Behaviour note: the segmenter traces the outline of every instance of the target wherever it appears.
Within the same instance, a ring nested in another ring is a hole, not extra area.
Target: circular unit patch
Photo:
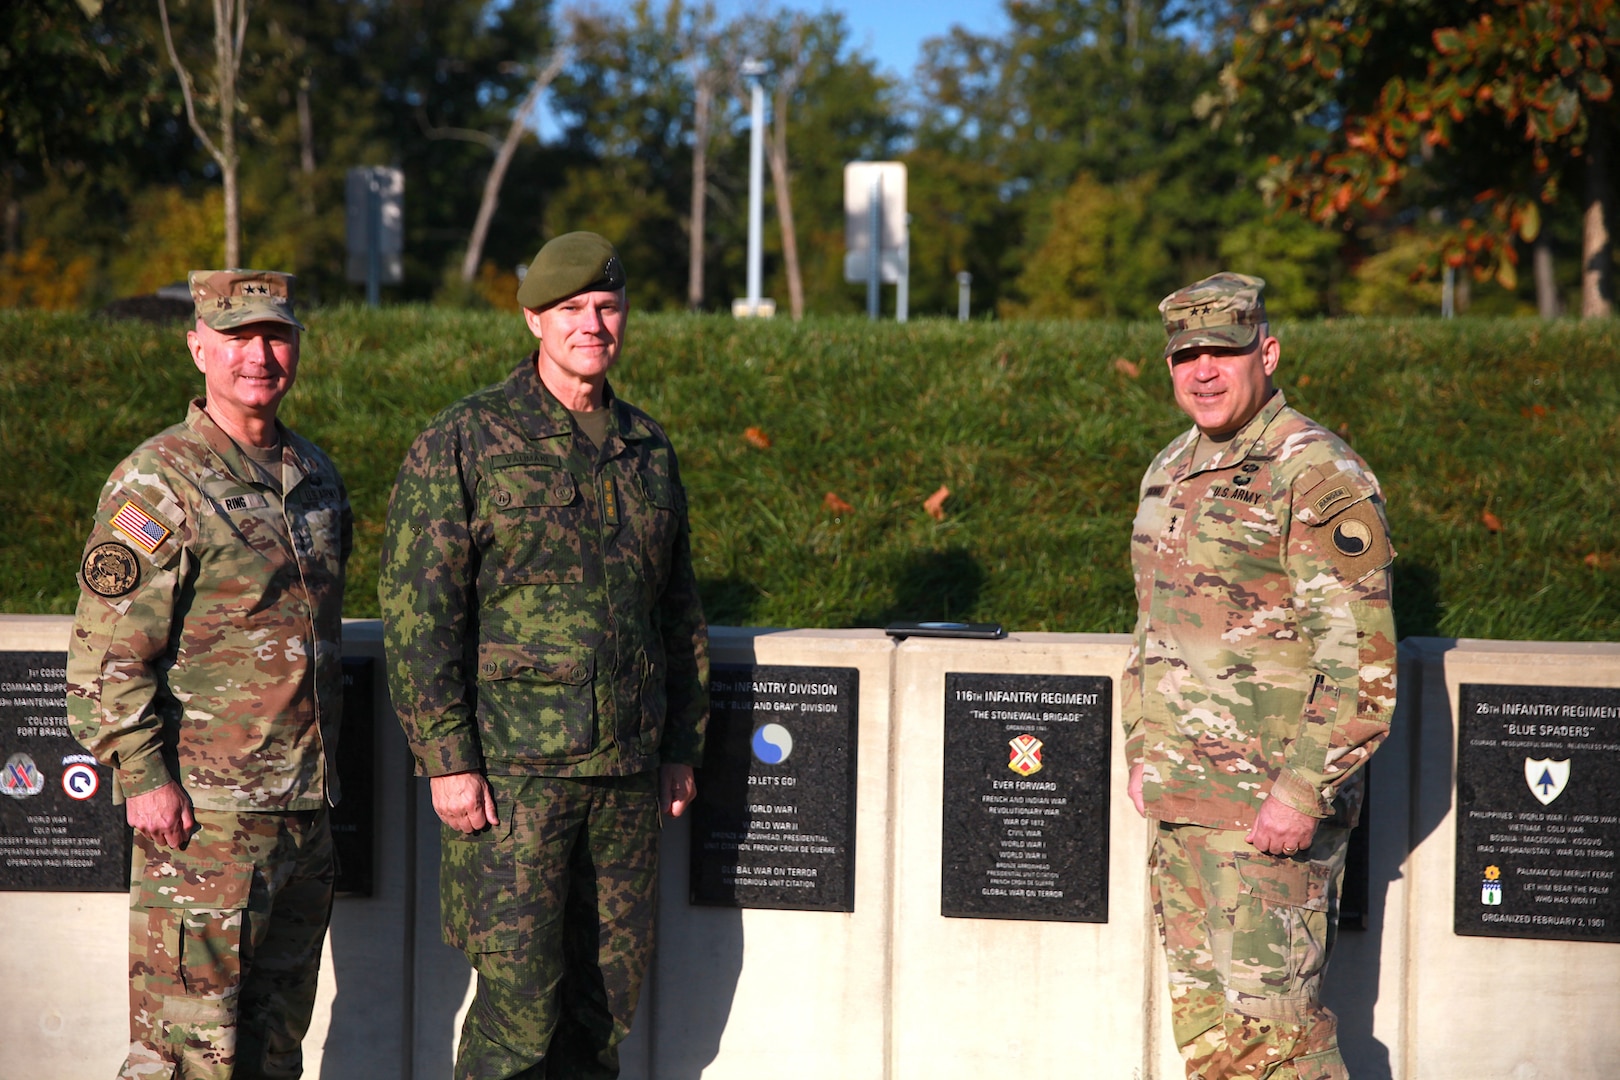
[[[109,599],[124,596],[133,590],[140,581],[139,564],[133,551],[122,543],[110,541],[95,546],[86,554],[82,567],[82,576],[87,586],[98,595]]]
[[[1352,557],[1361,555],[1369,550],[1372,540],[1372,532],[1368,525],[1358,520],[1347,520],[1336,526],[1332,533],[1332,540],[1335,547],[1341,554]]]
[[[754,756],[764,764],[780,764],[786,761],[793,749],[793,739],[788,729],[778,723],[767,723],[759,728],[753,735],[751,745]]]
[[[99,777],[95,768],[83,763],[74,763],[67,766],[62,775],[61,784],[64,791],[70,798],[81,801],[90,799],[95,795],[99,787]]]

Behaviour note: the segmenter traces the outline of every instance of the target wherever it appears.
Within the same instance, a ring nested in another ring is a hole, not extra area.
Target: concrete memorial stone
[[[35,891],[123,892],[128,888],[129,836],[122,807],[112,804],[112,770],[98,764],[73,738],[67,729],[65,652],[4,651],[0,653],[0,813],[0,890]]]
[[[941,913],[949,917],[1022,919],[1049,921],[1107,922],[1108,809],[1112,681],[1101,677],[946,673]]]
[[[1620,942],[1620,859],[1620,689],[1472,684],[1459,686],[1459,734],[1457,756],[1457,829],[1454,930],[1462,935]]]
[[[857,669],[766,665],[714,665],[711,678],[711,710],[703,768],[698,771],[698,797],[691,809],[690,900],[702,905],[853,912],[854,908],[854,831],[856,803],[858,673]]]

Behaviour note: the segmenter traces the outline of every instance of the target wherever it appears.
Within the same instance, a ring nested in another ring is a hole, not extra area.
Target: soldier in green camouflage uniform
[[[262,271],[199,271],[189,275],[198,321],[186,338],[206,388],[183,421],[142,444],[114,469],[101,497],[80,571],[81,592],[67,667],[69,716],[74,736],[115,774],[115,792],[135,833],[131,891],[131,1046],[120,1076],[147,1078],[298,1077],[302,1070],[301,1042],[312,1012],[320,955],[332,900],[333,856],[327,809],[339,796],[334,766],[341,691],[341,602],[353,525],[344,484],[324,453],[276,421],[279,404],[296,377],[301,325],[294,319],[290,276]]]
[[[465,1080],[516,1077],[614,1077],[651,951],[660,810],[677,817],[695,795],[692,767],[700,764],[707,711],[707,637],[691,562],[685,497],[669,439],[647,415],[616,397],[606,379],[621,349],[628,310],[624,271],[610,243],[592,233],[570,233],[541,248],[517,295],[539,347],[502,383],[474,393],[438,415],[412,446],[400,470],[389,511],[379,585],[392,700],[442,822],[441,910],[446,941],[466,952],[480,978],[463,1028],[454,1075]]]
[[[1170,338],[1166,353],[1178,403],[1195,424],[1157,456],[1143,479],[1131,543],[1139,614],[1121,699],[1132,800],[1139,812],[1156,820],[1151,893],[1169,964],[1172,1020],[1189,1078],[1270,1077],[1276,1080],[1343,1080],[1333,1014],[1321,1005],[1321,979],[1333,943],[1348,834],[1360,810],[1365,762],[1387,733],[1395,698],[1395,632],[1389,603],[1392,554],[1377,479],[1341,439],[1287,406],[1271,381],[1281,350],[1268,331],[1259,278],[1223,272],[1170,295],[1159,306]]]

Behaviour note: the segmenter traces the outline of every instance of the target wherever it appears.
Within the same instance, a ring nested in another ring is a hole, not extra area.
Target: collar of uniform
[[[539,354],[535,351],[517,366],[507,379],[506,394],[513,412],[528,438],[537,439],[571,436],[574,426],[568,410],[550,391],[539,377],[537,363]],[[611,444],[615,438],[630,442],[651,437],[652,432],[643,419],[615,394],[610,381],[604,384],[604,406],[612,416],[604,446],[611,456]]]
[[[505,384],[506,395],[515,418],[529,440],[572,436],[573,422],[567,409],[546,387],[538,373],[538,351],[532,353],[513,370]],[[611,388],[607,388],[607,399],[612,400]]]
[[[246,486],[263,486],[260,476],[239,446],[206,411],[204,398],[196,398],[191,402],[185,424],[206,442],[232,479]],[[315,472],[315,466],[299,452],[289,430],[277,419],[276,425],[283,454],[283,490],[288,492]],[[290,463],[295,474],[291,483],[286,482],[285,466]]]
[[[1178,480],[1202,472],[1234,467],[1248,457],[1264,440],[1266,430],[1286,405],[1283,391],[1277,388],[1256,415],[1249,420],[1219,452],[1194,468],[1192,460],[1200,439],[1190,437],[1171,466]]]

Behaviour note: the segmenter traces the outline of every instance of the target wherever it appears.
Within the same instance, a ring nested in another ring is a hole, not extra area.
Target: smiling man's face
[[[1262,326],[1253,346],[1242,351],[1204,346],[1185,349],[1167,358],[1178,405],[1205,435],[1222,436],[1238,430],[1258,413],[1272,394],[1271,379],[1281,355],[1278,340],[1269,335],[1269,327]]]

